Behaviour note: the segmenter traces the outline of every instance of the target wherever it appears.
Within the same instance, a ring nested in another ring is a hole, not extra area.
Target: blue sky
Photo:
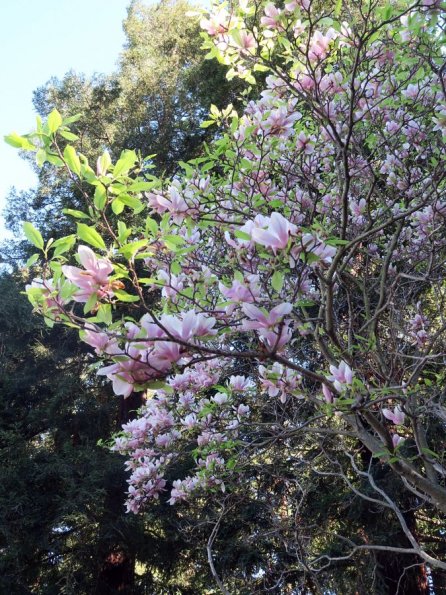
[[[70,69],[88,74],[113,72],[125,39],[122,26],[129,0],[7,0],[3,3],[0,24],[0,78],[1,82],[0,101],[0,212],[4,207],[9,188],[25,189],[34,186],[35,178],[31,169],[19,156],[17,151],[3,142],[3,136],[11,132],[26,133],[35,127],[35,115],[32,104],[32,91],[54,76],[61,77]],[[6,236],[5,231],[0,220],[0,236]]]

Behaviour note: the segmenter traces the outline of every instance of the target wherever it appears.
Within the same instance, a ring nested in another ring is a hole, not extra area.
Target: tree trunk
[[[95,595],[131,595],[134,591],[134,561],[127,552],[122,549],[116,548],[110,552],[107,556],[99,574],[97,586],[95,591]]]

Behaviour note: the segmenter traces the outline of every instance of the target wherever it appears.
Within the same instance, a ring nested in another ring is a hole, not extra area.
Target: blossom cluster
[[[191,497],[200,490],[227,490],[231,477],[249,456],[256,419],[286,432],[297,420],[286,419],[301,401],[330,424],[333,413],[354,432],[368,426],[393,457],[404,438],[395,433],[393,426],[410,436],[410,423],[422,409],[406,396],[419,390],[421,376],[426,393],[431,375],[442,373],[429,357],[441,339],[442,309],[432,307],[435,293],[442,295],[446,270],[446,217],[444,153],[446,98],[442,48],[432,42],[433,53],[419,66],[419,44],[431,30],[437,2],[426,2],[392,20],[384,18],[364,22],[364,33],[330,17],[317,19],[321,27],[311,27],[314,2],[296,0],[281,7],[263,3],[259,22],[253,24],[254,7],[245,2],[231,13],[220,5],[203,22],[209,51],[230,67],[229,74],[250,81],[257,70],[269,71],[262,91],[239,115],[231,111],[207,155],[186,166],[184,174],[140,194],[149,215],[142,224],[130,230],[122,220],[118,232],[109,238],[110,246],[90,233],[84,237],[108,256],[100,257],[82,243],[77,250],[82,269],[59,260],[55,276],[35,281],[30,293],[33,303],[50,317],[82,326],[81,337],[105,364],[98,373],[110,380],[117,395],[156,390],[135,419],[126,425],[114,448],[128,457],[129,479],[128,509],[137,513],[150,498],[166,497],[171,504]],[[172,470],[180,460],[191,470],[186,477],[172,477]],[[71,301],[85,304],[84,317],[68,307]],[[129,174],[116,179],[131,190],[134,180]],[[127,301],[134,307],[122,313]],[[272,401],[276,410],[265,413]]]

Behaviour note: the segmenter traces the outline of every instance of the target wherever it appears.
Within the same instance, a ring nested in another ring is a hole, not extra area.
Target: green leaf
[[[114,168],[113,173],[115,177],[127,173],[134,165],[137,160],[136,152],[132,150],[126,150],[121,153],[120,159],[117,162]]]
[[[119,251],[125,258],[130,259],[135,255],[138,251],[147,246],[147,240],[140,240],[125,245],[120,248]]]
[[[145,205],[137,198],[127,194],[121,194],[116,198],[125,205],[133,209],[134,212],[137,213],[141,212],[145,207]]]
[[[350,241],[349,240],[345,240],[338,238],[330,238],[325,241],[325,242],[327,245],[334,246],[341,245],[346,245],[350,243]]]
[[[147,278],[143,277],[145,278],[139,278],[138,281],[140,284],[145,285],[157,285],[164,286],[165,284],[164,282],[154,278]]]
[[[92,310],[95,306],[97,304],[98,298],[97,293],[93,293],[88,299],[84,306],[83,312],[86,314]]]
[[[46,156],[46,160],[50,163],[59,167],[63,166],[63,161],[56,155],[51,153],[47,153]]]
[[[424,455],[431,457],[435,459],[438,459],[439,457],[438,453],[437,453],[426,447],[422,447],[421,450]]]
[[[378,458],[387,457],[391,454],[390,453],[387,449],[383,450],[377,451],[371,454],[373,458]]]
[[[22,227],[25,235],[29,242],[36,246],[36,247],[43,250],[44,246],[44,242],[41,233],[29,222],[24,222]]]
[[[85,219],[90,219],[89,215],[81,211],[72,209],[63,209],[62,212],[67,215],[69,215],[76,218]]]
[[[171,242],[168,240],[164,240],[164,243],[167,248],[171,251],[173,252],[177,252],[178,251],[178,247],[175,243]]]
[[[170,388],[171,387],[164,382],[165,381],[152,381],[146,384],[147,388],[148,388],[152,390],[159,389],[166,389],[164,388],[168,387]]]
[[[36,162],[39,168],[41,168],[47,159],[47,154],[44,148],[39,148],[36,154]]]
[[[80,113],[78,113],[74,115],[63,119],[63,123],[64,125],[73,123],[78,121],[82,116],[82,114]]]
[[[111,164],[111,159],[110,155],[108,151],[105,151],[99,158],[97,163],[97,167],[98,175],[100,175],[105,176]]]
[[[127,228],[126,224],[122,221],[118,221],[118,239],[120,243],[121,243],[125,242],[132,232],[132,228]]]
[[[163,240],[173,244],[176,246],[181,246],[185,244],[185,240],[183,237],[175,235],[167,235],[163,237]]]
[[[307,299],[301,299],[296,302],[296,306],[301,307],[311,307],[315,305],[315,302]]]
[[[11,134],[4,136],[4,141],[15,148],[18,148],[26,150],[35,150],[35,146],[25,137],[20,136],[15,132]]]
[[[299,256],[300,259],[307,264],[311,264],[320,260],[319,256],[311,252],[306,253],[302,252]]]
[[[183,161],[179,161],[178,164],[185,172],[188,177],[192,177],[193,175],[194,170],[193,169],[189,164]]]
[[[90,227],[82,223],[77,223],[77,234],[80,239],[95,247],[106,251],[106,246],[104,241],[98,232],[92,227]]]
[[[178,275],[181,273],[182,269],[181,264],[177,261],[174,260],[171,264],[171,271],[174,275]]]
[[[59,132],[60,135],[64,138],[69,141],[74,141],[78,140],[79,137],[75,134],[67,130],[60,129]]]
[[[184,245],[185,241],[181,236],[173,235],[170,234],[163,237],[163,241],[167,248],[173,252],[177,252],[182,245]]]
[[[55,109],[53,109],[49,115],[48,118],[47,123],[49,132],[52,133],[56,132],[58,129],[62,124],[62,118],[59,112]]]
[[[100,211],[102,211],[106,203],[107,196],[106,193],[106,189],[104,185],[100,183],[96,186],[96,187],[94,195],[94,206]]]
[[[109,304],[101,304],[98,309],[97,314],[97,316],[98,322],[102,322],[108,325],[112,324],[112,312],[111,305]]]
[[[27,287],[29,288],[25,292],[30,303],[35,307],[42,303],[43,299],[42,298],[42,289],[37,287]]]
[[[254,71],[262,72],[266,72],[270,70],[270,68],[262,64],[261,64],[258,63],[254,65],[253,70]]]
[[[338,17],[341,15],[342,5],[342,0],[336,0],[335,12],[335,16]]]
[[[214,120],[205,120],[200,124],[200,128],[207,128],[211,126],[216,124],[216,121]]]
[[[150,217],[147,217],[146,220],[146,226],[145,224],[147,234],[150,232],[152,236],[156,236],[158,233],[158,224],[155,220]]]
[[[145,191],[150,190],[154,187],[154,182],[157,182],[155,181],[150,182],[142,181],[139,181],[132,183],[128,188],[129,191],[136,192],[141,192]]]
[[[388,3],[378,11],[378,14],[381,19],[385,21],[391,18],[393,13],[394,9],[391,4]]]
[[[124,209],[124,204],[117,198],[115,198],[112,202],[111,204],[113,212],[117,215],[121,214]]]
[[[201,169],[202,173],[205,173],[212,169],[215,165],[215,162],[213,161],[209,161],[209,162],[202,165]]]
[[[53,256],[56,257],[66,252],[71,249],[75,242],[76,238],[74,234],[68,236],[60,238],[53,243],[52,246],[54,252]]]
[[[234,232],[234,236],[237,238],[245,240],[250,241],[252,240],[251,236],[247,233],[239,230],[235,230]]]
[[[39,253],[34,253],[27,261],[25,265],[28,268],[35,264],[39,258]]]
[[[66,162],[68,166],[72,172],[79,176],[81,172],[81,165],[80,160],[77,154],[75,149],[71,145],[67,145],[64,150],[63,154]]]
[[[125,302],[135,302],[139,301],[140,297],[132,295],[122,290],[114,290],[114,294],[120,301]]]
[[[275,271],[271,279],[271,283],[274,290],[276,290],[279,294],[281,290],[282,290],[284,282],[284,275],[283,273],[279,271]]]

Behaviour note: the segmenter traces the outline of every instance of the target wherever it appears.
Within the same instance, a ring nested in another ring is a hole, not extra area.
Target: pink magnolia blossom
[[[242,330],[263,329],[268,329],[266,330],[274,329],[283,319],[283,317],[291,313],[293,306],[289,303],[282,303],[272,309],[269,313],[265,313],[253,304],[243,304],[242,309],[245,314],[250,320],[248,321],[245,320],[242,325]]]
[[[316,235],[307,233],[302,236],[301,242],[303,247],[305,251],[313,254],[318,257],[320,262],[327,265],[331,263],[337,251],[335,247],[327,244]]]
[[[91,325],[86,325],[81,337],[84,342],[93,347],[98,355],[104,353],[112,355],[116,355],[123,352],[118,345],[116,338],[110,337],[107,333],[97,330]]]
[[[395,434],[392,435],[392,439],[393,447],[396,449],[401,443],[405,441],[405,438],[395,433]]]
[[[435,131],[440,131],[445,137],[446,135],[446,107],[443,107],[437,111],[436,114],[438,117],[433,118],[433,122],[435,123],[435,127],[432,129]]]
[[[336,389],[340,392],[347,386],[351,385],[353,378],[354,374],[352,370],[349,366],[345,361],[341,361],[338,367],[331,364],[329,368],[332,375],[327,376],[327,379],[331,381]]]
[[[268,28],[275,29],[280,27],[280,19],[281,11],[271,3],[270,3],[265,6],[264,13],[265,11],[265,16],[261,17],[261,25]]]
[[[333,394],[332,392],[327,385],[323,383],[322,386],[322,391],[326,402],[328,403],[332,403],[333,401]]]
[[[230,300],[236,304],[239,303],[253,303],[260,295],[260,288],[258,284],[258,277],[256,276],[249,282],[249,286],[236,279],[232,281],[232,286],[228,288],[223,283],[219,282],[219,290],[226,299]],[[231,314],[235,306],[226,310],[227,314]]]
[[[126,399],[133,392],[135,383],[140,385],[155,379],[164,378],[171,368],[173,363],[177,362],[181,356],[180,348],[178,344],[168,341],[157,341],[154,347],[142,348],[141,343],[135,344],[127,343],[121,355],[115,356],[113,364],[104,367],[98,370],[97,374],[106,376],[112,381],[113,389],[116,395],[123,395]]]
[[[193,428],[197,425],[197,417],[195,413],[190,413],[183,419],[181,423],[189,430]]]
[[[325,35],[319,31],[315,31],[312,38],[311,37],[308,53],[308,57],[310,61],[314,61],[323,60],[327,56],[328,52],[329,45],[336,35],[336,32],[330,28]]]
[[[267,391],[268,395],[271,397],[279,396],[279,400],[284,404],[287,400],[288,396],[294,392],[298,386],[301,380],[301,376],[293,370],[283,368],[285,367],[276,361],[271,367],[267,368],[261,364],[259,367],[259,372],[262,388]]]
[[[196,313],[193,309],[183,313],[182,318],[172,315],[164,314],[160,316],[158,325],[149,315],[145,315],[141,320],[142,325],[146,332],[149,339],[153,339],[164,338],[169,339],[171,337],[187,342],[197,337],[213,335],[217,334],[217,329],[213,328],[217,320],[202,313]]]
[[[294,10],[298,7],[303,8],[301,9],[307,10],[309,9],[311,4],[311,0],[292,0],[284,5],[287,12],[294,12]]]
[[[301,113],[296,111],[289,113],[287,107],[283,106],[276,109],[272,110],[264,122],[261,123],[262,128],[268,133],[272,135],[280,136],[285,139],[293,133],[293,127],[295,122],[301,119],[302,115]]]
[[[152,364],[161,370],[169,369],[172,363],[177,362],[181,357],[180,346],[176,343],[169,341],[157,341],[155,346],[151,353]]]
[[[184,487],[184,482],[181,480],[174,480],[173,483],[173,488],[171,491],[171,497],[167,502],[171,505],[175,504],[178,501],[186,500],[188,496],[187,492]]]
[[[244,52],[251,53],[257,47],[257,43],[252,33],[244,30],[239,31],[239,35],[235,41],[237,46],[241,48]]]
[[[200,22],[201,27],[207,31],[209,35],[214,36],[225,33],[229,26],[230,16],[227,10],[221,7],[216,13],[210,15],[210,19],[203,18]]]
[[[443,0],[422,0],[422,3],[421,1],[422,6],[432,8],[437,8],[441,5],[441,1]]]
[[[393,411],[387,408],[382,408],[382,413],[386,419],[390,420],[396,425],[400,425],[404,424],[405,416],[404,412],[398,404]]]
[[[33,279],[32,283],[25,286],[26,291],[36,288],[40,290],[46,308],[57,318],[57,313],[64,309],[62,307],[70,301],[61,297],[60,292],[60,283],[55,284],[53,279]]]
[[[314,152],[314,136],[307,136],[302,130],[297,137],[296,142],[296,149],[304,152],[305,154],[309,155]]]
[[[342,74],[339,72],[334,72],[323,76],[320,80],[319,85],[319,90],[328,94],[332,95],[343,91],[342,80]]]
[[[352,199],[349,202],[349,207],[351,212],[353,216],[353,222],[359,225],[363,224],[365,220],[364,213],[366,212],[367,204],[365,199],[361,198],[358,202]]]
[[[270,351],[281,351],[284,346],[291,340],[292,336],[292,331],[289,325],[289,322],[286,322],[280,330],[259,329],[258,334],[261,341]]]
[[[422,314],[419,311],[413,318],[409,320],[410,328],[409,332],[409,336],[413,337],[419,347],[424,347],[428,343],[429,339],[429,335],[426,329],[429,323],[428,319]]]
[[[295,84],[296,88],[300,90],[301,89],[305,91],[311,91],[316,86],[316,82],[314,77],[312,74],[306,73],[302,73],[298,75],[298,78]]]
[[[244,404],[240,404],[237,409],[237,413],[239,416],[240,417],[244,417],[249,416],[250,412],[250,407]]]
[[[109,276],[113,271],[113,266],[109,260],[104,258],[98,258],[89,247],[80,245],[78,249],[78,253],[80,261],[85,270],[72,266],[66,265],[62,266],[62,271],[66,278],[80,289],[74,294],[73,299],[78,302],[87,302],[90,297],[96,293],[99,299],[106,297],[112,297],[114,294],[114,289],[122,288],[123,284],[118,281],[110,281]]]
[[[184,284],[186,276],[182,274],[178,276],[170,274],[163,270],[160,270],[158,273],[159,280],[165,283],[162,290],[162,296],[168,298],[175,299],[178,293],[184,289]]]
[[[181,224],[187,215],[191,215],[195,212],[195,208],[190,206],[185,200],[178,185],[172,184],[167,191],[167,196],[159,191],[151,192],[146,194],[150,207],[159,214],[164,214],[167,210],[172,216],[173,223]]]
[[[228,402],[229,398],[227,394],[218,392],[220,393],[215,394],[210,400],[219,405],[222,405]]]
[[[296,235],[298,228],[279,213],[273,212],[269,218],[266,218],[265,225],[268,229],[263,229],[258,227],[254,227],[251,232],[251,237],[255,242],[272,249],[275,254],[278,250],[285,249],[288,245],[289,240],[292,235]]]
[[[417,84],[411,84],[413,83],[409,84],[407,88],[401,92],[403,96],[404,96],[408,99],[416,100],[420,91],[420,90]]]
[[[240,376],[231,376],[229,380],[229,385],[233,392],[242,392],[251,388],[255,385],[252,380],[244,376],[238,375]]]

